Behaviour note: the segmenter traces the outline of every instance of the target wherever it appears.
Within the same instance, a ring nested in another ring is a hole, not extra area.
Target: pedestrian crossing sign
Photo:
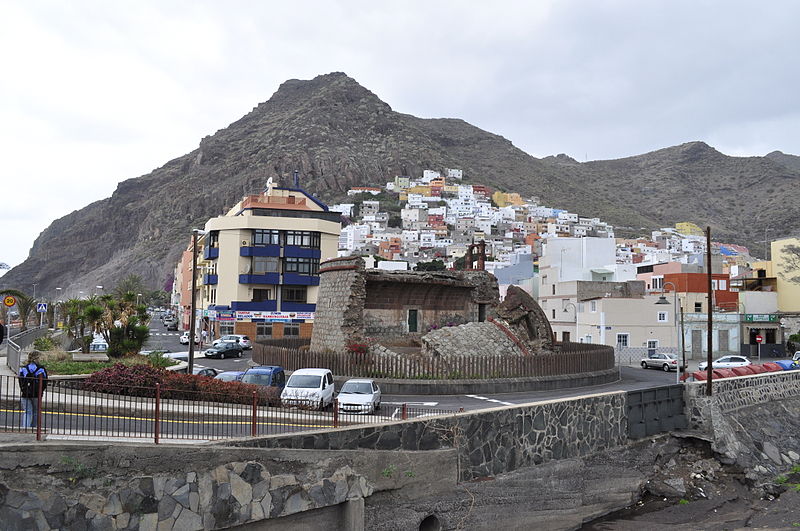
[[[37,303],[37,312],[40,313],[46,313],[47,311],[47,303]]]

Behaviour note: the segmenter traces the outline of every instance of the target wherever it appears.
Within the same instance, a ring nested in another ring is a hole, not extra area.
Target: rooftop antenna
[[[293,174],[294,180],[294,188],[299,188],[299,171],[297,170],[295,170]]]

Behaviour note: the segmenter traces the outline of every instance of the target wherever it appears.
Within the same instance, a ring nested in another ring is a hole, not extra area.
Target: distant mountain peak
[[[554,156],[552,155],[543,158],[542,161],[553,164],[567,165],[580,164],[577,160],[563,153]]]

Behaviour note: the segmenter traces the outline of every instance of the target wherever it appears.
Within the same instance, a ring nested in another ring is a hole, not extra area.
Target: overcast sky
[[[143,174],[197,147],[200,139],[229,124],[272,95],[282,81],[336,71],[346,72],[398,111],[424,117],[456,117],[503,136],[535,157],[564,152],[581,161],[629,156],[693,140],[702,140],[729,155],[763,155],[775,149],[800,155],[799,71],[798,67],[800,2],[672,1],[418,1],[390,2],[144,1],[0,1],[0,232],[3,244],[0,261],[13,266],[24,260],[36,236],[53,220],[111,194],[119,181]]]

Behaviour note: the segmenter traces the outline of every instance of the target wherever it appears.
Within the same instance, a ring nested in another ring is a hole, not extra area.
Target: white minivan
[[[287,381],[281,395],[281,401],[283,405],[292,406],[303,406],[316,408],[322,410],[334,402],[334,380],[330,370],[318,368],[308,368],[295,370]]]

